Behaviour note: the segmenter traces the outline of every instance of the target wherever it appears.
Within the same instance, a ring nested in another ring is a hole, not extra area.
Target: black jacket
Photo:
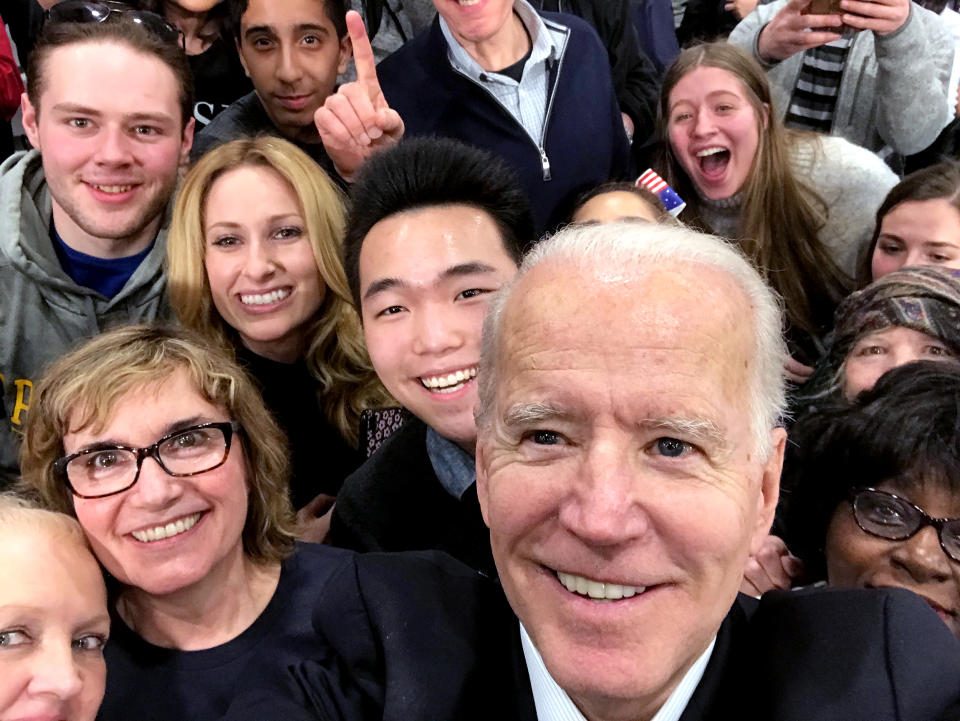
[[[425,423],[412,417],[398,430],[362,465],[343,482],[332,514],[329,542],[333,545],[362,552],[387,551],[443,550],[469,566],[487,574],[495,575],[487,529],[482,519],[475,485],[468,488],[460,500],[451,496],[437,478],[427,453]]]
[[[529,680],[520,644],[518,623],[497,584],[438,554],[371,554],[357,557],[355,566],[342,566],[314,607],[314,628],[328,643],[329,653],[292,667],[287,703],[310,708],[313,716],[327,721],[380,718],[399,721],[537,720]],[[760,601],[740,595],[721,625],[710,661],[681,717],[681,721],[946,721],[960,698],[960,646],[923,600],[906,590],[812,590],[769,593]],[[312,718],[308,713],[292,713],[287,719]]]

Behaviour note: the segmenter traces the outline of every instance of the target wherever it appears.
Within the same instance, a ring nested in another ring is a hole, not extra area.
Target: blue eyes
[[[674,438],[661,438],[656,440],[656,446],[659,453],[664,456],[673,458],[681,456],[691,448],[689,444]]]

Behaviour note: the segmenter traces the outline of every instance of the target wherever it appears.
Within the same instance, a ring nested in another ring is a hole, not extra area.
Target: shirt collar
[[[427,453],[432,466],[441,484],[450,495],[458,499],[476,482],[475,459],[455,443],[443,437],[433,429],[428,427],[426,435]]]
[[[541,657],[521,622],[520,626],[522,647],[530,680],[538,721],[586,721],[585,717],[562,688],[556,682],[547,670]],[[698,658],[687,672],[651,721],[678,721],[687,705],[702,677],[713,651],[716,640],[715,635],[705,652]]]
[[[514,0],[514,10],[520,18],[531,38],[532,50],[524,71],[526,75],[526,68],[560,55],[555,42],[540,16],[526,0]],[[456,40],[442,16],[439,16],[439,23],[448,46],[448,59],[454,68],[477,81],[489,72],[482,68]]]

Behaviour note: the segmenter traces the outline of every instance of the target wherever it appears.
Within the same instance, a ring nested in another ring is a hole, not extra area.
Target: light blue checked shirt
[[[584,716],[566,693],[549,674],[540,655],[522,624],[520,626],[523,651],[532,689],[538,721],[586,721]],[[678,721],[687,705],[702,677],[714,649],[716,638],[714,637],[707,649],[694,663],[651,721]]]
[[[487,90],[494,98],[524,129],[537,146],[541,145],[548,104],[550,67],[561,58],[565,49],[569,30],[554,23],[547,24],[525,0],[514,0],[514,10],[523,23],[532,41],[531,54],[526,63],[519,83],[505,75],[484,70],[455,39],[444,19],[440,17],[440,25],[448,46],[448,58],[453,68]]]

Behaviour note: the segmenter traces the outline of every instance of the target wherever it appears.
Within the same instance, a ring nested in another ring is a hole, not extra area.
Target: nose
[[[55,639],[44,639],[40,649],[34,660],[31,679],[28,688],[32,695],[51,695],[62,700],[70,699],[81,691],[83,683],[69,638],[59,638]]]
[[[279,81],[285,84],[290,85],[294,84],[302,75],[295,47],[291,44],[283,43],[280,51],[279,64],[276,71],[276,76]]]
[[[931,526],[927,526],[908,539],[897,544],[891,556],[894,567],[906,574],[916,583],[941,583],[949,579],[951,574],[950,561],[940,545],[936,529]]]
[[[264,281],[277,271],[277,263],[272,248],[267,244],[254,239],[248,244],[244,260],[243,272],[245,276],[254,281]]]
[[[100,134],[100,141],[97,147],[96,159],[100,164],[109,165],[125,165],[132,162],[132,157],[129,138],[123,129],[107,125]]]
[[[712,113],[705,111],[697,112],[693,128],[694,135],[698,137],[705,137],[711,135],[715,129],[715,123]]]
[[[645,510],[637,502],[635,495],[639,470],[631,461],[629,449],[624,443],[612,439],[590,443],[582,459],[574,487],[566,501],[560,506],[559,517],[560,524],[588,545],[603,547],[618,546],[642,536],[648,530],[649,522]]]
[[[414,336],[412,346],[414,353],[421,355],[430,355],[439,356],[462,347],[466,333],[461,326],[461,321],[454,315],[454,311],[447,312],[446,309],[424,305],[414,315]]]
[[[152,456],[143,459],[138,479],[135,485],[128,491],[132,502],[138,506],[151,509],[160,509],[168,507],[178,499],[182,492],[180,479],[168,474]]]
[[[922,247],[913,247],[908,249],[907,253],[905,255],[902,266],[911,266],[924,265],[924,252]]]

